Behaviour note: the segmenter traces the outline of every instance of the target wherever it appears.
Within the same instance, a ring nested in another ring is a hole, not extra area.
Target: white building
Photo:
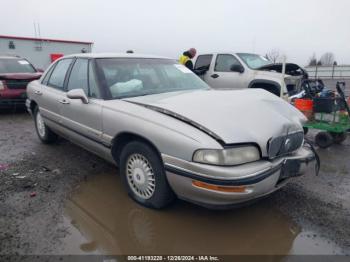
[[[91,52],[92,50],[93,42],[74,41],[54,39],[38,38],[25,37],[9,36],[0,35],[0,55],[14,55],[19,56],[25,58],[31,62],[36,68],[40,69],[44,69],[53,61],[61,56],[70,54],[86,52]]]

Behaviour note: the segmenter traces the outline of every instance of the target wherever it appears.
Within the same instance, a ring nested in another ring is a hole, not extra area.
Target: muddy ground
[[[37,138],[32,119],[26,112],[9,112],[0,113],[0,255],[13,254],[260,254],[350,254],[350,138],[342,145],[336,145],[326,149],[317,149],[322,161],[320,176],[308,175],[292,180],[286,187],[267,198],[251,206],[239,209],[226,211],[212,211],[177,200],[172,206],[162,211],[149,210],[141,207],[128,198],[120,183],[117,169],[103,160],[63,139],[52,145],[42,145]]]

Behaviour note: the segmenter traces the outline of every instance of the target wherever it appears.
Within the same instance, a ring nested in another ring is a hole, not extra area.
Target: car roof
[[[79,53],[77,54],[73,54],[65,56],[64,55],[65,58],[69,57],[73,57],[92,58],[144,58],[163,59],[171,59],[171,58],[153,55],[138,54],[132,53]]]

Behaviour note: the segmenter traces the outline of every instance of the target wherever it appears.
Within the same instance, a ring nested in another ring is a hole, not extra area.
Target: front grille
[[[288,154],[293,152],[302,146],[304,139],[304,133],[302,132],[295,132],[297,133],[292,133],[284,136],[280,136],[275,138],[270,139],[270,140],[267,145],[269,158],[271,159]]]
[[[6,80],[6,84],[7,88],[12,89],[26,89],[28,83],[32,81],[33,80],[16,80],[10,79],[12,80]]]

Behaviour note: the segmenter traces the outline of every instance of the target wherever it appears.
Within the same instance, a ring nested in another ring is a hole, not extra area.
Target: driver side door
[[[240,73],[231,71],[231,67],[234,65],[240,65],[242,66],[240,62],[234,55],[230,54],[217,54],[215,59],[215,63],[212,66],[212,71],[208,74],[206,74],[206,78],[205,80],[211,87],[221,89],[240,89],[247,88],[248,82],[246,76],[246,72]]]

